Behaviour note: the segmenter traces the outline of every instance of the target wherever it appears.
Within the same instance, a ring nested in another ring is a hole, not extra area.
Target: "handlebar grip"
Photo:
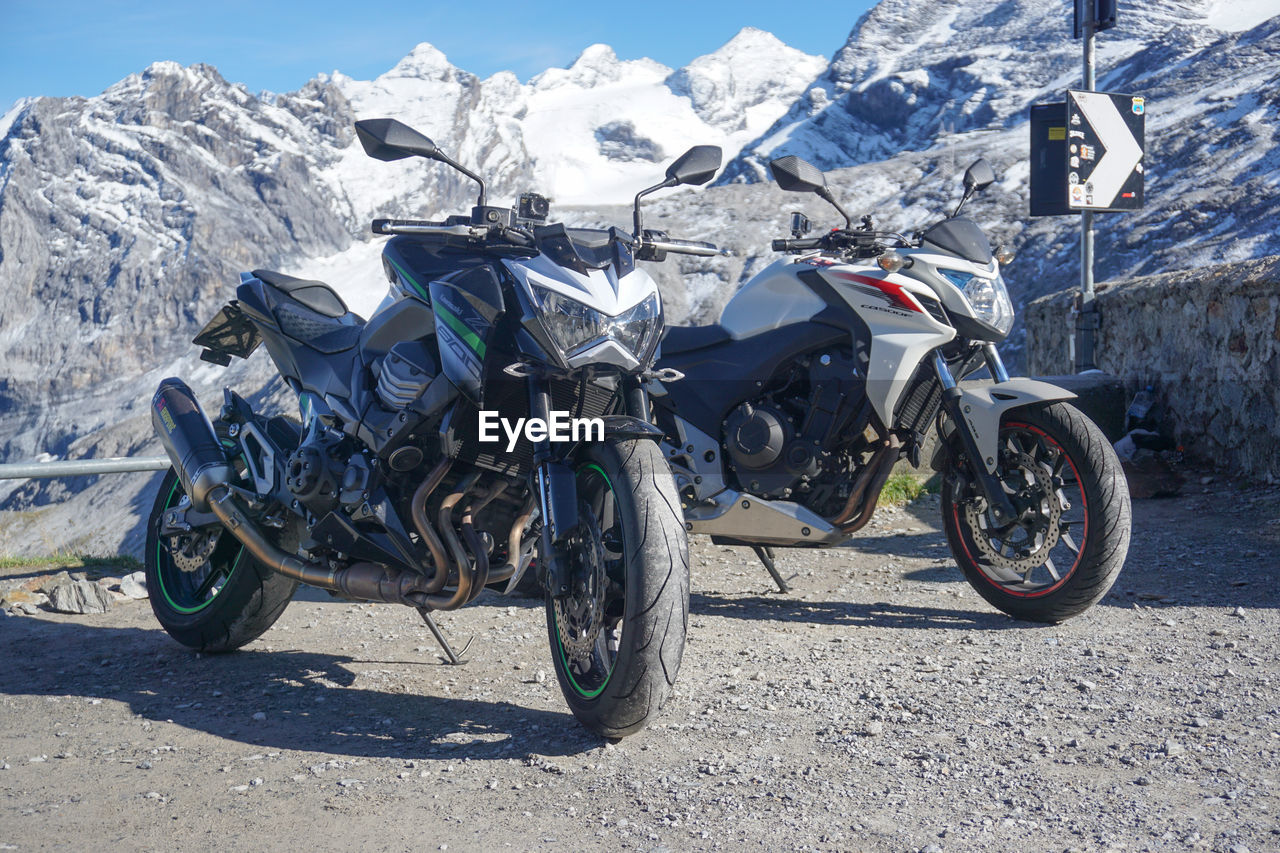
[[[782,252],[818,248],[822,243],[821,238],[807,238],[805,239],[774,239],[771,244],[771,248],[775,251]]]

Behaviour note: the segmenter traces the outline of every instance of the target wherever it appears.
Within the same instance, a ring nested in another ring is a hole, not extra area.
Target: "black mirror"
[[[818,192],[826,188],[827,184],[824,173],[816,167],[792,154],[769,162],[769,169],[773,178],[783,190],[798,192]]]
[[[414,156],[436,159],[438,153],[435,143],[429,138],[410,127],[394,119],[385,118],[364,120],[355,122],[356,133],[367,155],[383,161],[392,161]]]
[[[722,161],[722,151],[719,146],[699,145],[688,150],[669,166],[666,172],[667,179],[683,185],[701,185],[710,181],[719,169]]]
[[[981,157],[968,167],[964,176],[964,186],[967,193],[983,190],[994,182],[996,178],[990,164]]]

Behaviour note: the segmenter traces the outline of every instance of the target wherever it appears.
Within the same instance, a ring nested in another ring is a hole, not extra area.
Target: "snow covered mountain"
[[[239,270],[267,265],[331,282],[359,312],[372,309],[386,288],[366,224],[374,215],[429,216],[466,209],[474,185],[436,163],[371,161],[352,138],[354,119],[395,115],[433,137],[445,151],[488,177],[495,201],[534,189],[554,198],[553,212],[575,223],[626,223],[631,195],[660,177],[666,162],[694,143],[721,144],[730,162],[720,185],[656,196],[648,219],[682,237],[712,239],[733,250],[733,257],[673,260],[656,268],[671,321],[713,319],[737,286],[771,259],[767,239],[782,232],[789,210],[805,209],[816,223],[834,222],[834,213],[815,198],[783,193],[762,179],[769,158],[793,152],[831,171],[831,185],[852,211],[875,213],[879,225],[907,230],[929,223],[957,200],[959,172],[977,155],[989,158],[1001,180],[971,206],[971,215],[1020,253],[1007,272],[1018,303],[1076,281],[1076,220],[1027,218],[1027,106],[1054,99],[1079,80],[1079,49],[1060,4],[1007,0],[939,4],[930,0],[884,0],[860,20],[831,62],[789,48],[767,33],[746,29],[721,49],[674,71],[649,60],[619,60],[606,45],[589,46],[570,67],[551,69],[524,83],[507,72],[480,80],[425,43],[374,81],[324,74],[293,94],[253,94],[207,67],[158,63],[93,98],[24,99],[0,120],[0,459],[152,452],[145,403],[160,376],[180,373],[206,393],[224,384],[258,389],[269,375],[263,355],[226,373],[194,361],[189,337],[230,292]],[[1147,208],[1137,214],[1099,216],[1098,279],[1280,253],[1280,192],[1280,21],[1273,0],[1151,0],[1122,7],[1120,26],[1100,36],[1100,88],[1148,96]],[[0,485],[0,510],[34,510],[0,515],[0,552],[58,547],[136,547],[148,499],[144,477]],[[1022,339],[1016,331],[1008,350],[1016,364]]]

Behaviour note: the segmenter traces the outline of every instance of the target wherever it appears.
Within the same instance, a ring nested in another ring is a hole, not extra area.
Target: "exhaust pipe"
[[[208,512],[210,493],[220,485],[225,485],[235,478],[234,472],[208,418],[203,411],[190,388],[178,378],[166,378],[160,384],[152,400],[152,425],[196,510]]]
[[[460,571],[459,588],[453,595],[437,595],[447,580],[450,566],[430,525],[418,525],[436,562],[436,573],[430,578],[416,572],[402,571],[367,562],[336,570],[287,552],[273,544],[243,510],[229,485],[236,475],[211,424],[189,387],[176,377],[163,380],[152,400],[152,424],[196,511],[211,511],[231,534],[247,548],[254,558],[274,571],[309,585],[338,592],[357,599],[388,602],[435,609],[452,609],[467,601],[477,574],[487,574],[487,562],[473,570],[451,526],[444,531]],[[425,516],[420,507],[447,471],[448,464],[441,464],[415,496],[415,516]],[[478,477],[478,473],[464,481],[464,487],[447,499],[441,520],[447,523],[451,509]],[[473,550],[479,546],[478,538],[465,522],[464,531]]]

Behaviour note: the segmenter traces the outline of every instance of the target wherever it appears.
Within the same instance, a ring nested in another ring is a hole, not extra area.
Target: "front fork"
[[[573,470],[553,453],[553,444],[548,437],[534,443],[534,486],[537,490],[542,519],[541,550],[545,571],[545,582],[554,597],[562,597],[570,594],[572,569],[564,544],[578,528],[578,515],[576,482]],[[542,419],[544,423],[550,421],[550,393],[547,380],[540,376],[529,376],[528,381],[529,417]]]
[[[983,457],[962,410],[962,394],[952,373],[941,353],[935,350],[933,357],[935,370],[942,388],[942,406],[954,425],[970,462],[971,473],[987,501],[992,516],[1000,527],[1016,521],[1018,514],[1004,489],[1000,478],[994,473],[989,473],[981,463]],[[1009,377],[993,344],[986,344],[983,349],[984,357],[994,380],[998,383],[1009,381]]]

